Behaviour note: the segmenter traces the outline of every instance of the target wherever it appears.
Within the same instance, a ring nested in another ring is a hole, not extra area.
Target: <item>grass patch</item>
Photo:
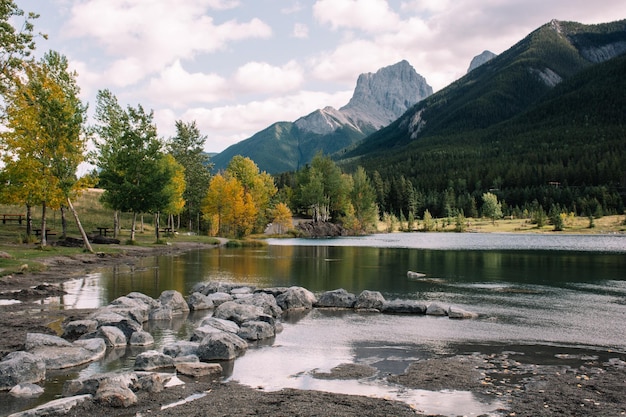
[[[224,245],[228,248],[243,248],[245,247],[247,248],[264,247],[269,245],[266,241],[254,239],[245,239],[241,240],[230,240]]]

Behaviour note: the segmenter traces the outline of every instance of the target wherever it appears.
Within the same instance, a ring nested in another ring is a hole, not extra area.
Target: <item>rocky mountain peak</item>
[[[496,54],[490,51],[486,50],[480,54],[474,57],[471,62],[467,71],[467,73],[484,64],[492,59],[497,56]]]
[[[418,74],[415,70],[407,61],[403,60],[393,65],[382,68],[375,73],[366,73],[359,76],[353,96],[347,105],[339,110],[351,119],[357,125],[369,125],[377,129],[387,125],[398,118],[413,105],[432,94],[432,87],[428,85],[424,77]]]

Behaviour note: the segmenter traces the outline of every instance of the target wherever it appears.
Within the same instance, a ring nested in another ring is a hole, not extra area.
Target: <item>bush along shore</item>
[[[386,300],[380,292],[365,290],[357,296],[342,289],[328,291],[317,296],[303,287],[258,288],[219,282],[198,283],[187,298],[175,290],[164,291],[157,300],[136,291],[120,297],[83,319],[63,322],[63,337],[39,333],[27,333],[23,351],[10,352],[0,363],[0,390],[8,390],[15,396],[39,396],[43,391],[37,383],[45,380],[47,371],[70,368],[98,360],[104,356],[107,349],[129,345],[148,349],[154,342],[153,336],[143,330],[142,324],[150,320],[168,320],[195,311],[213,309],[213,314],[200,323],[189,340],[176,341],[165,345],[159,350],[146,350],[136,356],[133,371],[98,374],[67,381],[62,389],[64,397],[12,416],[24,416],[62,413],[83,402],[94,402],[102,406],[125,408],[137,404],[139,392],[158,393],[168,387],[182,383],[178,376],[217,380],[223,375],[220,361],[232,361],[245,352],[250,342],[272,338],[282,330],[281,318],[284,313],[320,308],[344,309],[395,314],[423,314],[445,316],[458,319],[475,318],[475,314],[451,306],[446,308],[435,303],[427,304],[412,300]]]

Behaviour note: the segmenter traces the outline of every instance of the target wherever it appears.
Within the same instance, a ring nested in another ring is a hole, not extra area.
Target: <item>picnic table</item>
[[[42,233],[42,229],[38,228],[34,229],[33,230],[33,231],[38,238]],[[46,229],[46,236],[52,236],[56,235],[56,232],[51,231],[51,229]]]
[[[21,226],[23,220],[25,220],[25,215],[23,214],[0,214],[1,217],[2,215],[2,222],[4,225],[8,221],[18,221]]]
[[[108,233],[112,232],[111,228],[107,227],[97,227],[98,230],[98,234],[102,236],[107,236]]]

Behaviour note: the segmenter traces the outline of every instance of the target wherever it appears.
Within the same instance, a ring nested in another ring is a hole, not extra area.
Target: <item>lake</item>
[[[453,415],[461,408],[468,415],[490,413],[500,405],[497,401],[488,403],[468,392],[451,391],[433,392],[399,388],[376,379],[361,381],[330,381],[311,378],[311,370],[326,371],[342,363],[369,364],[382,373],[401,373],[412,361],[437,355],[480,350],[480,346],[494,344],[524,346],[532,353],[533,346],[574,347],[603,351],[626,351],[624,324],[626,320],[626,235],[612,235],[397,233],[364,237],[317,240],[295,239],[270,239],[267,247],[255,248],[198,250],[172,257],[155,257],[140,259],[132,266],[117,266],[66,284],[67,296],[48,300],[62,308],[93,308],[133,291],[139,291],[156,298],[163,290],[174,289],[186,295],[195,283],[213,280],[243,283],[261,287],[299,285],[316,292],[342,288],[357,294],[365,289],[380,291],[387,299],[404,298],[457,306],[479,314],[479,319],[460,321],[428,316],[395,316],[379,314],[315,310],[286,319],[283,331],[273,341],[254,347],[227,367],[228,378],[255,387],[272,390],[288,387],[397,398],[410,403],[423,412]],[[146,324],[156,338],[157,348],[170,341],[188,337],[195,323],[203,318],[204,313],[166,324]],[[130,367],[137,352],[123,351],[80,371],[90,373]],[[425,274],[421,279],[407,279],[408,270]]]

